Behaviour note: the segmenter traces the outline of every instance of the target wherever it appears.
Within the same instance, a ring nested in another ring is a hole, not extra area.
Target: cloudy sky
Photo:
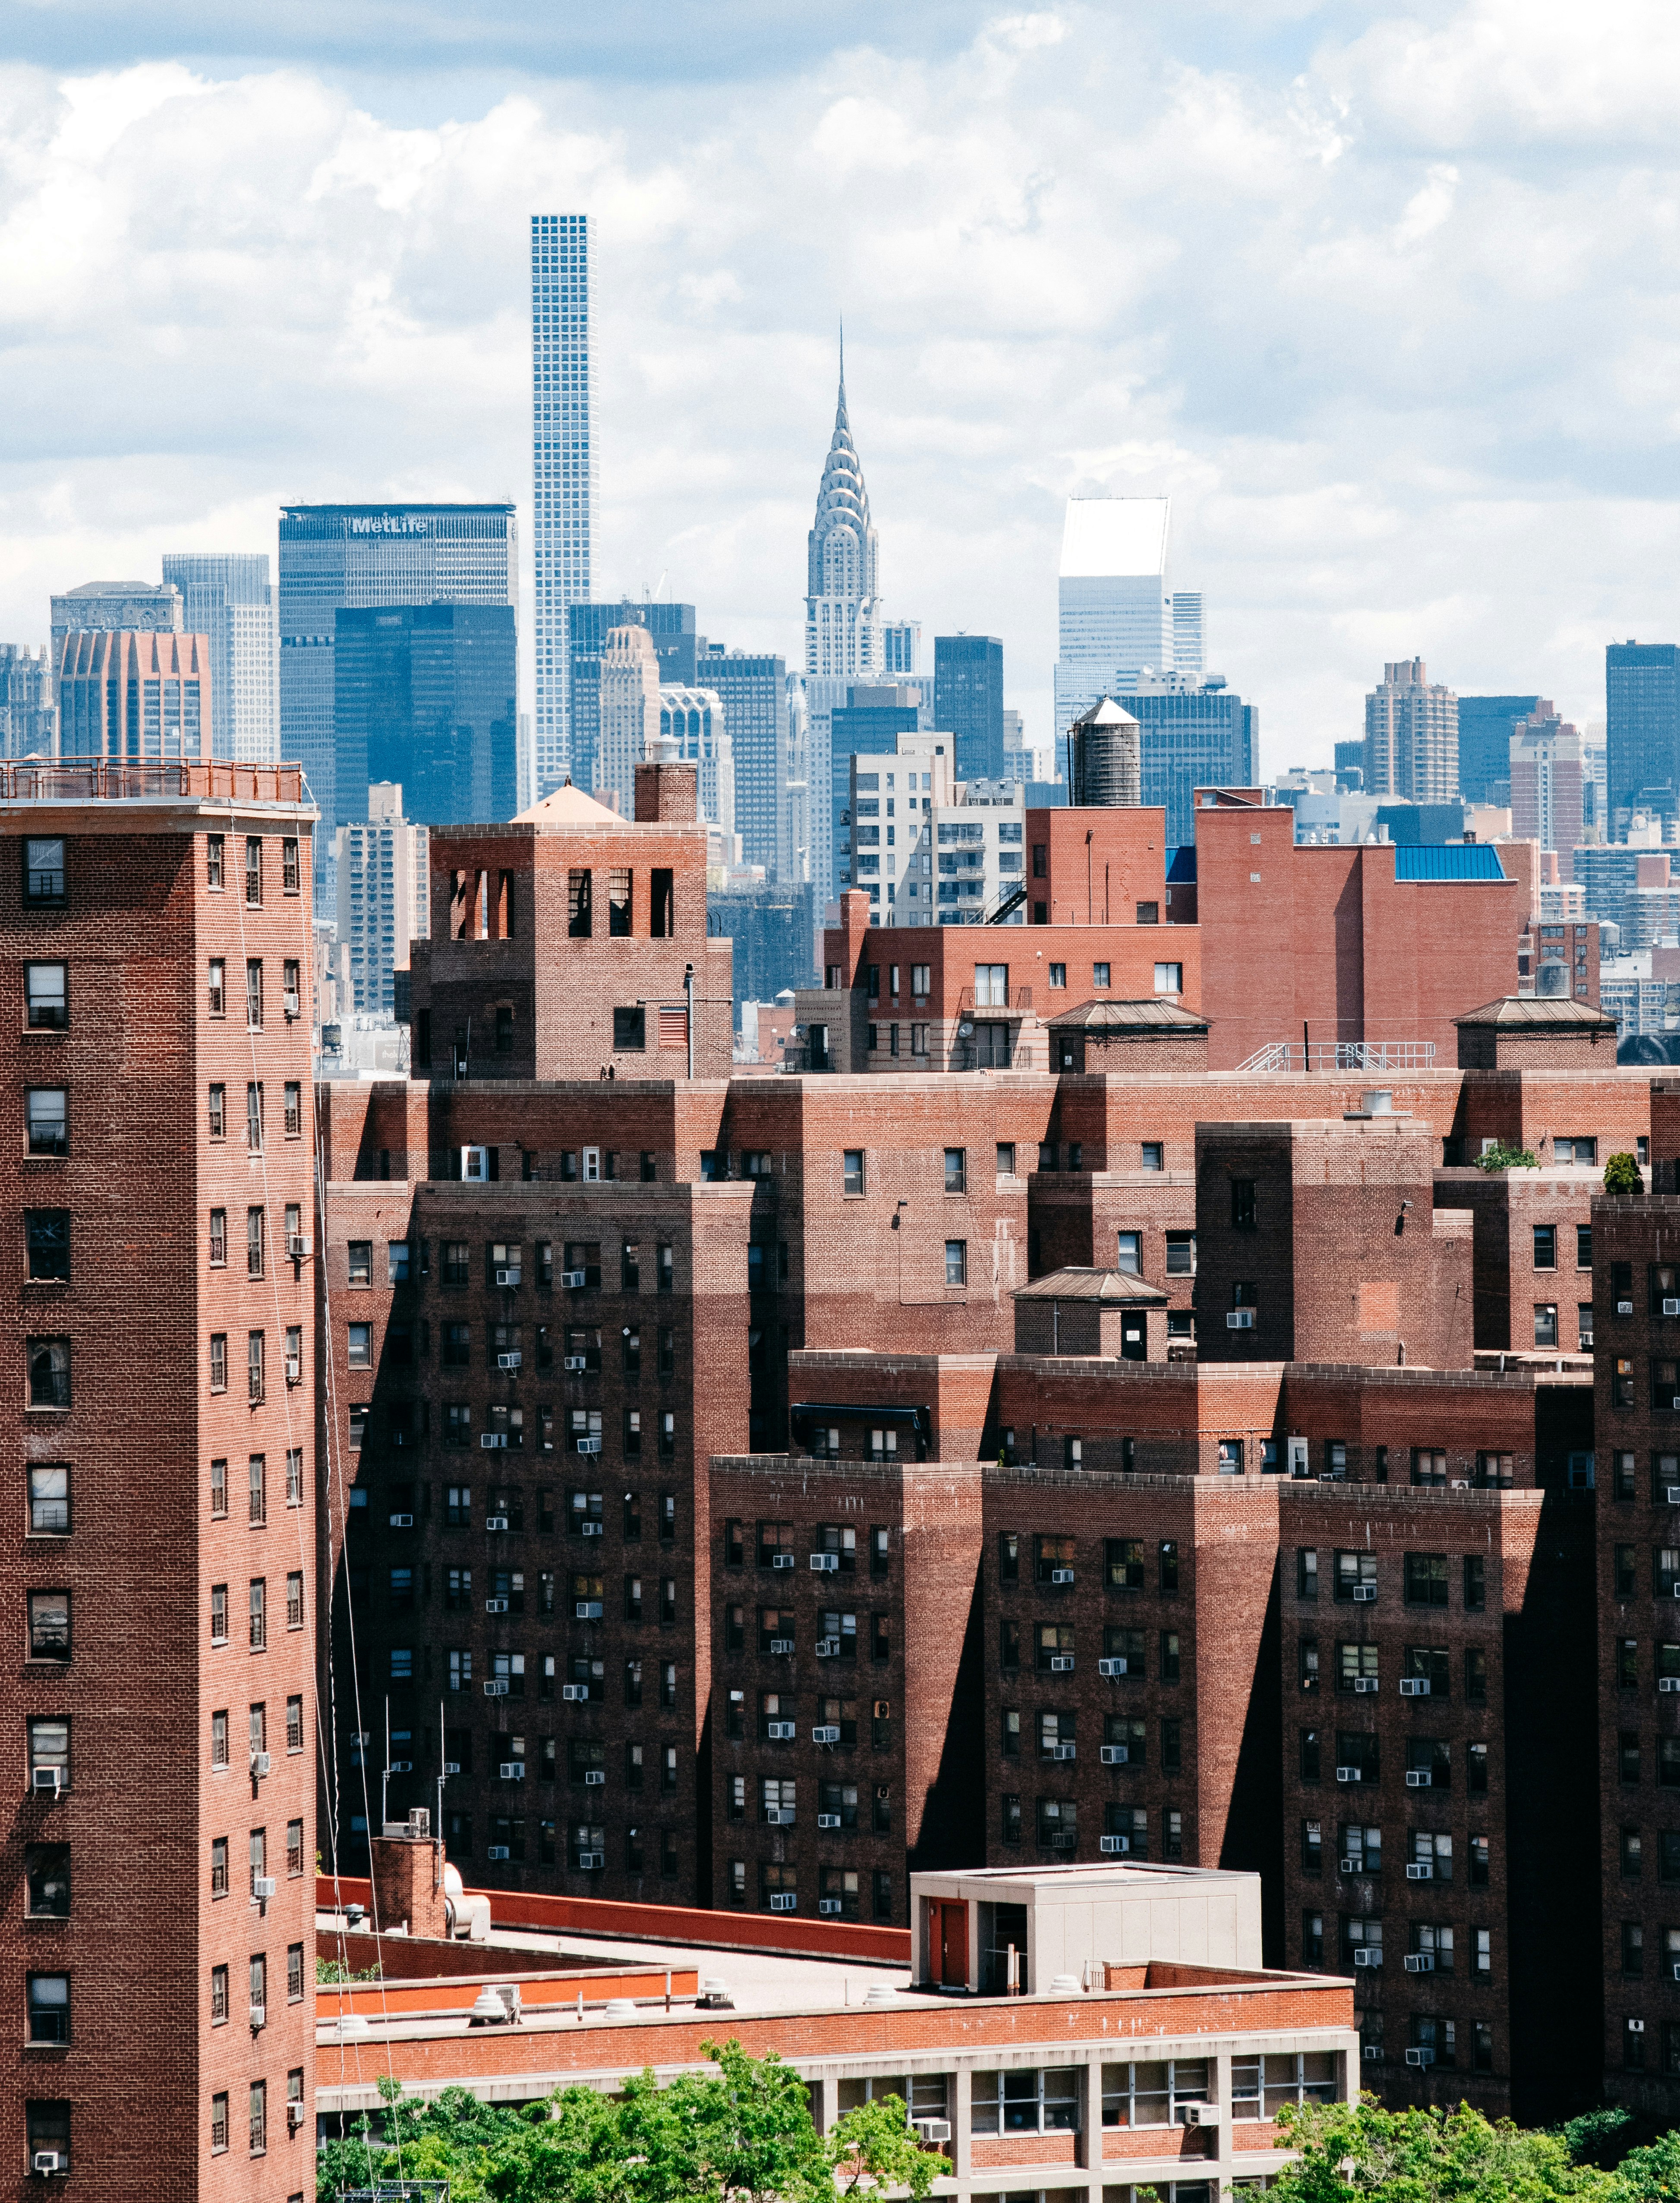
[[[845,311],[851,410],[880,535],[890,612],[1004,636],[1010,700],[1047,726],[1061,506],[1071,490],[1171,493],[1174,578],[1206,593],[1213,663],[1260,706],[1265,770],[1328,759],[1384,659],[1418,653],[1462,692],[1541,689],[1581,720],[1601,717],[1604,641],[1676,639],[1680,10],[1645,0],[1423,0],[1409,12],[1284,0],[1111,0],[1009,14],[946,0],[7,0],[0,8],[0,641],[44,641],[49,592],[93,577],[156,575],[165,550],[271,550],[280,500],[516,494],[529,539],[528,216],[588,210],[599,233],[600,594],[658,587],[693,601],[714,638],[798,653],[806,529],[833,416],[835,320]]]

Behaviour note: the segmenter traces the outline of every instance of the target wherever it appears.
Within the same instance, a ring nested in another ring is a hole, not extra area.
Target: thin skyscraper
[[[534,578],[533,734],[535,788],[539,798],[563,783],[572,768],[568,680],[569,606],[592,598],[592,517],[598,478],[592,424],[592,361],[590,324],[595,229],[593,217],[582,215],[539,215],[531,217]]]
[[[279,760],[278,652],[275,605],[267,553],[253,554],[166,554],[162,560],[162,581],[180,589],[186,630],[208,635],[211,652],[214,756],[248,763],[274,763]]]

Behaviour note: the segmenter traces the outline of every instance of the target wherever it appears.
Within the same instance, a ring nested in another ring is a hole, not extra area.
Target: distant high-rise
[[[593,357],[591,342],[592,281],[595,239],[594,218],[582,215],[538,215],[531,219],[534,599],[534,776],[539,799],[571,777],[581,785],[588,777],[588,763],[574,753],[569,722],[569,606],[589,599],[592,593],[593,512],[598,483],[597,451],[592,432]]]
[[[1365,794],[1380,798],[1396,797],[1420,804],[1451,801],[1459,793],[1458,698],[1445,684],[1429,682],[1424,661],[1414,659],[1385,664],[1383,681],[1366,697]]]
[[[599,735],[592,792],[598,796],[616,791],[622,816],[634,818],[634,770],[647,757],[647,736],[659,732],[660,677],[658,659],[647,629],[638,623],[614,629],[606,638],[601,662],[599,708]]]
[[[805,667],[808,674],[834,679],[858,678],[881,670],[882,658],[876,534],[873,527],[861,465],[852,436],[847,411],[842,349],[835,423],[820,484],[814,524],[809,536]]]
[[[516,508],[510,503],[479,505],[391,504],[286,506],[280,516],[277,616],[280,641],[280,756],[302,764],[322,818],[315,838],[316,901],[330,910],[328,858],[337,825],[365,817],[364,799],[358,792],[347,810],[339,808],[335,786],[333,636],[338,610],[452,603],[512,607],[517,603]],[[412,815],[417,816],[418,780],[400,759],[375,776],[403,782]]]
[[[658,728],[661,734],[675,740],[677,759],[696,765],[698,806],[700,818],[731,837],[737,832],[735,770],[726,711],[722,697],[710,687],[661,684],[658,692]],[[634,776],[629,807],[634,812]]]
[[[209,755],[213,700],[208,638],[160,628],[140,630],[73,630],[62,637],[55,683],[60,709],[59,756],[127,761],[202,759]]]
[[[828,752],[825,761],[827,847],[830,871],[816,880],[824,900],[840,894],[856,879],[852,866],[853,844],[849,812],[853,757],[860,754],[897,753],[899,734],[916,734],[923,726],[920,700],[914,691],[899,684],[876,682],[856,684],[848,690],[846,703],[831,707]],[[940,751],[943,757],[954,747],[946,738]],[[949,758],[941,771],[951,773]]]
[[[210,645],[215,718],[214,756],[251,764],[279,761],[278,654],[275,611],[268,554],[167,555],[162,559],[163,582],[180,591],[186,629],[207,635]]]
[[[1072,720],[1105,694],[1117,694],[1136,682],[1146,670],[1158,676],[1174,665],[1173,600],[1166,586],[1170,502],[1166,498],[1076,498],[1068,500],[1058,582],[1058,655],[1055,675],[1055,731],[1058,749]],[[1185,606],[1195,605],[1194,626],[1200,659],[1201,599],[1186,595]]]
[[[1607,839],[1625,838],[1630,817],[1635,809],[1652,811],[1672,820],[1680,808],[1680,646],[1640,644],[1632,640],[1606,648]]]
[[[334,621],[334,825],[358,824],[368,815],[368,789],[377,783],[399,783],[408,818],[433,826],[511,819],[517,806],[516,656],[513,607],[442,602],[420,605],[339,609]]]
[[[1175,591],[1170,598],[1173,647],[1172,664],[1175,670],[1193,675],[1203,673],[1205,664],[1205,646],[1203,594],[1199,591]]]
[[[375,783],[368,788],[368,820],[339,827],[336,877],[338,944],[349,966],[353,1009],[361,1013],[390,1018],[394,1007],[393,972],[409,967],[411,941],[429,936],[429,829],[404,818],[404,788],[394,783]]]
[[[63,637],[72,632],[183,632],[185,623],[181,594],[174,585],[121,580],[92,582],[50,598],[51,664],[56,670],[62,661]]]
[[[934,718],[936,726],[955,736],[955,774],[959,782],[973,779],[1001,780],[1005,775],[1003,690],[1003,646],[1000,639],[981,635],[935,636]]]
[[[703,643],[694,678],[722,700],[732,756],[734,783],[734,831],[741,836],[743,862],[764,867],[766,877],[796,884],[804,876],[794,859],[789,830],[788,788],[793,771],[788,721],[787,670],[784,659],[773,654],[733,652],[718,643]]]
[[[914,676],[920,670],[919,661],[921,624],[916,621],[885,622],[882,626],[882,670],[893,676]]]
[[[610,601],[575,602],[568,607],[567,630],[569,641],[568,713],[570,777],[575,786],[587,789],[594,785],[598,745],[601,663],[607,636],[616,628],[631,625],[645,627],[655,649],[661,682],[694,682],[699,641],[695,630],[695,608],[692,604],[622,599]]]
[[[1512,835],[1560,853],[1562,877],[1570,879],[1571,854],[1583,838],[1583,747],[1578,729],[1562,719],[1548,700],[1540,699],[1531,714],[1515,726],[1509,740],[1508,756]]]
[[[1537,694],[1458,696],[1459,794],[1466,802],[1486,804],[1507,801],[1510,770],[1510,743],[1514,727],[1534,711],[1540,700]],[[1506,796],[1498,794],[1501,788],[1506,788]]]
[[[37,652],[14,645],[0,645],[0,758],[50,757],[56,753],[56,721],[53,701],[52,668],[45,647]]]
[[[1194,840],[1194,793],[1198,787],[1249,787],[1257,783],[1259,749],[1258,711],[1214,675],[1200,679],[1175,674],[1170,681],[1135,685],[1116,698],[1138,722],[1142,730],[1142,804],[1164,807],[1166,840],[1170,846],[1185,846]]]

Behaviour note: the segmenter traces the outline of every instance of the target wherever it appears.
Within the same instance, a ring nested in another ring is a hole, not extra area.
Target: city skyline
[[[1505,101],[1488,86],[1525,81],[1515,27],[1491,22],[1483,81],[1471,70],[1477,15],[1450,9],[1397,74],[1394,25],[1372,9],[1323,34],[1140,17],[1135,35],[1082,11],[987,25],[854,9],[841,29],[769,30],[753,55],[740,21],[702,66],[711,111],[743,125],[728,158],[669,125],[678,90],[660,74],[631,106],[616,56],[534,42],[518,67],[447,80],[424,61],[333,62],[288,28],[284,57],[309,89],[299,106],[274,73],[282,33],[258,19],[236,62],[205,24],[182,25],[192,62],[144,60],[121,15],[96,56],[77,43],[75,11],[30,31],[39,74],[25,73],[9,369],[23,434],[3,462],[12,540],[0,570],[0,633],[38,643],[49,590],[88,575],[155,572],[158,550],[272,550],[272,511],[284,500],[529,494],[528,230],[538,209],[592,210],[609,272],[597,306],[601,464],[611,495],[594,546],[596,588],[669,588],[703,604],[708,628],[799,662],[783,579],[804,537],[835,309],[851,306],[850,396],[891,561],[888,606],[936,630],[998,633],[1032,731],[1046,723],[1053,649],[1055,535],[1070,492],[1172,494],[1178,559],[1217,608],[1219,670],[1300,739],[1266,764],[1313,763],[1356,731],[1372,664],[1419,653],[1464,694],[1547,693],[1577,724],[1600,717],[1604,641],[1665,632],[1676,517],[1665,475],[1628,454],[1663,446],[1653,400],[1597,405],[1605,357],[1640,363],[1659,338],[1646,300],[1670,256],[1641,189],[1595,272],[1572,260],[1571,280],[1608,286],[1603,349],[1540,364],[1556,292],[1532,241],[1599,206],[1606,173],[1644,174],[1647,90],[1616,62],[1589,129],[1551,158],[1582,29],[1534,26],[1539,90]],[[1118,208],[1104,149],[1064,128],[1071,108],[1123,78],[1148,183]],[[138,288],[191,236],[181,274],[203,335],[178,358]],[[199,162],[188,228],[134,176],[188,120]],[[70,189],[92,210],[80,245],[53,251],[50,210]],[[1388,335],[1421,285],[1437,296],[1429,338],[1396,348]],[[252,334],[266,362],[262,405],[229,406]],[[229,232],[245,173],[277,211]],[[97,238],[141,238],[113,288]],[[936,245],[959,203],[986,210],[949,254]],[[217,298],[194,270],[212,261],[240,271]],[[864,280],[855,241],[866,233],[887,284]],[[1194,315],[1180,278],[1199,267]]]

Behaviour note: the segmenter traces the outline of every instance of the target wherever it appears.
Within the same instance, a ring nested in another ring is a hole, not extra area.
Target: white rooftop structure
[[[1062,579],[1165,575],[1170,500],[1165,498],[1074,498],[1068,500],[1059,571]]]

